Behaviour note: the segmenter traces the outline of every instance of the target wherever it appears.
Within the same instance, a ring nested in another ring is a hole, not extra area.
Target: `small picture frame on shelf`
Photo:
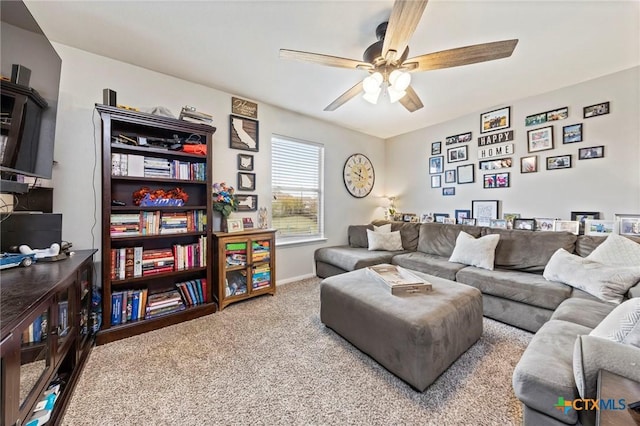
[[[535,229],[539,231],[553,231],[553,226],[555,219],[551,218],[535,218]]]
[[[499,219],[499,200],[472,200],[472,217],[476,219],[477,226],[489,226],[491,219]]]
[[[616,222],[612,220],[598,220],[586,219],[584,222],[584,234],[594,236],[607,236],[611,234],[616,232]]]
[[[237,164],[238,170],[243,171],[253,171],[254,169],[254,157],[253,155],[245,154],[238,154],[238,160]]]
[[[513,221],[513,229],[518,230],[525,230],[534,231],[536,228],[536,223],[534,219],[514,218]]]
[[[444,223],[444,219],[449,217],[449,214],[447,213],[434,213],[433,218],[434,216],[434,221],[437,223]]]
[[[471,212],[470,210],[456,209],[454,213],[457,223],[462,223],[462,219],[467,219],[471,217]]]
[[[259,121],[248,118],[234,115],[230,115],[230,148],[234,149],[258,152],[259,150]]]
[[[461,218],[460,224],[471,226],[475,226],[476,224],[476,219],[474,218],[463,218],[462,220]]]
[[[504,219],[492,219],[490,222],[490,227],[492,228],[507,229],[507,221]]]
[[[258,196],[251,194],[237,194],[236,196],[238,203],[238,211],[257,211],[258,207]]]
[[[227,220],[227,232],[231,233],[234,232],[240,232],[244,230],[243,219],[241,218],[236,218],[230,219],[232,218],[228,219]]]
[[[578,236],[579,232],[580,222],[576,221],[558,220],[554,220],[553,231],[556,232],[569,232]]]
[[[621,235],[626,235],[631,236],[640,237],[640,214],[615,214],[616,222],[617,220],[619,227],[617,232]]]
[[[243,191],[254,191],[256,188],[256,177],[255,173],[250,173],[238,172],[238,190]]]

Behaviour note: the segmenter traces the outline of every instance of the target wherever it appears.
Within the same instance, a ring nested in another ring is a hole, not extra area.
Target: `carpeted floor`
[[[312,425],[327,424],[376,425],[516,425],[521,423],[521,408],[512,391],[511,378],[513,369],[533,334],[484,318],[484,337],[454,363],[440,378],[423,393],[418,393],[322,324],[319,318],[319,279],[309,279],[279,286],[276,296],[265,296],[232,305],[213,315],[94,348],[77,386],[63,421],[63,425],[272,425],[277,424]]]

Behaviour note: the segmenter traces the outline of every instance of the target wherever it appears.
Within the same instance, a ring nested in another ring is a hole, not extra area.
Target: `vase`
[[[212,231],[215,232],[227,232],[227,217],[223,216],[221,212],[214,210],[213,212],[212,227]]]

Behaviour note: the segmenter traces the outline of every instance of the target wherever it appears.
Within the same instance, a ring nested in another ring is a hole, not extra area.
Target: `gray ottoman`
[[[482,296],[478,289],[444,279],[412,271],[434,285],[430,293],[401,296],[393,296],[385,284],[372,277],[365,268],[324,279],[321,284],[321,321],[380,364],[419,391],[423,391],[463,353],[479,339],[482,333]]]

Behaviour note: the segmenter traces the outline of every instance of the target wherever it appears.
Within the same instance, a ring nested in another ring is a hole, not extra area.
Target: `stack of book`
[[[209,298],[207,295],[207,280],[204,278],[200,279],[192,280],[175,284],[180,293],[185,304],[189,307],[208,302]]]
[[[247,246],[247,242],[242,242],[238,243],[230,243],[226,244],[225,250],[226,262],[227,266],[241,266],[246,265]]]
[[[264,265],[254,266],[252,274],[252,286],[253,290],[255,290],[271,286],[271,277],[270,266],[267,264],[262,264]]]
[[[195,108],[183,107],[179,116],[181,120],[195,123],[211,125],[213,119],[212,115],[201,112],[196,111]]]
[[[172,178],[172,165],[169,159],[162,158],[144,157],[144,177],[155,178]]]
[[[264,241],[252,241],[252,253],[254,262],[268,262],[270,259],[270,243],[269,239]]]
[[[149,295],[146,308],[146,319],[150,319],[176,312],[186,309],[182,299],[182,298],[178,290],[171,290],[166,292],[153,294]]]
[[[170,272],[174,270],[175,260],[173,252],[171,249],[153,249],[151,250],[144,250],[142,254],[142,275],[144,276],[166,272]]]
[[[115,214],[111,214],[110,223],[110,235],[113,237],[137,236],[140,232],[140,213],[117,213]]]
[[[162,214],[160,228],[160,234],[184,233],[188,232],[187,219],[187,212],[166,212]]]
[[[194,243],[185,245],[174,245],[173,248],[175,270],[181,270],[206,266],[206,240],[205,236],[200,236],[198,243]]]

